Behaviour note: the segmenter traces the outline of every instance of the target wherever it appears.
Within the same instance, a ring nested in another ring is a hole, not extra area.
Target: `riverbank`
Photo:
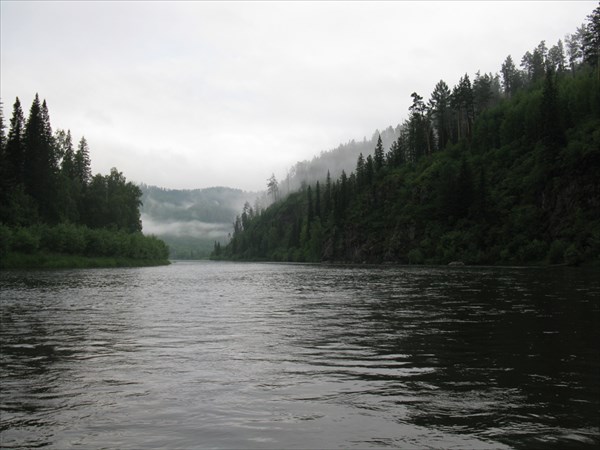
[[[144,267],[166,265],[170,264],[169,259],[141,259],[121,257],[91,257],[80,255],[71,255],[45,252],[32,254],[10,252],[2,257],[0,264],[0,269],[56,269],[79,268],[104,268],[127,267]]]

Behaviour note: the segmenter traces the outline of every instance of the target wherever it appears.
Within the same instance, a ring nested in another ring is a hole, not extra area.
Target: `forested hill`
[[[143,265],[167,262],[168,250],[163,241],[141,234],[140,207],[141,190],[129,181],[114,167],[108,175],[97,174],[92,177],[88,143],[83,136],[75,148],[70,131],[52,130],[47,104],[36,95],[26,120],[18,97],[14,103],[8,134],[6,136],[3,112],[0,107],[0,267],[58,267],[95,265]]]
[[[215,241],[225,241],[233,231],[233,225],[237,213],[242,209],[244,204],[254,204],[261,194],[224,187],[214,187],[202,189],[186,190],[167,189],[154,186],[141,185],[142,198],[141,217],[144,231],[158,236],[169,245],[171,257],[175,259],[192,259],[205,258],[209,256]]]
[[[577,31],[549,48],[544,41],[522,57],[519,70],[510,55],[506,58],[498,75],[477,73],[473,80],[466,73],[452,90],[443,80],[436,84],[427,103],[418,93],[412,93],[413,103],[396,139],[387,150],[379,140],[371,157],[359,156],[354,171],[320,183],[308,184],[304,189],[276,202],[264,211],[245,210],[236,220],[234,235],[226,246],[215,245],[213,258],[258,260],[379,262],[445,264],[456,260],[471,264],[519,264],[600,262],[600,9],[598,6]]]
[[[387,148],[397,139],[400,134],[401,126],[394,127],[389,126],[380,132],[376,130],[370,139],[364,138],[358,141],[353,139],[348,142],[328,151],[324,151],[310,160],[300,161],[293,165],[289,171],[279,184],[279,188],[283,196],[298,190],[305,184],[313,184],[318,181],[323,182],[329,172],[331,177],[338,178],[342,172],[350,173],[354,168],[359,154],[365,156],[372,153],[380,137],[385,148]]]

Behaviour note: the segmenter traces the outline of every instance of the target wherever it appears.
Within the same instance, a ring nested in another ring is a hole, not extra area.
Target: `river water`
[[[4,448],[177,448],[358,448],[381,447],[422,448],[597,448],[600,444],[600,278],[597,271],[570,269],[365,267],[195,262],[179,262],[159,268],[1,272],[0,445]]]

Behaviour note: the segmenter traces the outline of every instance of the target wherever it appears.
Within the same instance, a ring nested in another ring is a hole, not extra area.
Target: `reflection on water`
[[[177,263],[167,267],[137,269],[21,272],[0,272],[1,306],[0,397],[0,445],[10,448],[48,447],[53,448],[217,448],[398,447],[408,448],[597,447],[600,443],[600,347],[600,277],[591,271],[567,269],[411,268],[212,263]]]

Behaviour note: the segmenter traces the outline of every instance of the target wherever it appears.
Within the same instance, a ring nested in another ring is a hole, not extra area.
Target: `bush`
[[[40,247],[40,236],[38,232],[32,228],[17,228],[13,235],[12,249],[18,252],[26,253],[30,254],[36,252]]]
[[[10,251],[12,244],[12,233],[10,228],[4,225],[0,224],[0,257],[4,256]]]
[[[574,243],[565,250],[564,255],[564,260],[566,264],[571,265],[578,265],[581,261],[581,253]]]
[[[521,247],[517,252],[518,258],[521,262],[538,262],[544,259],[548,251],[548,246],[545,242],[535,239],[534,239]]]
[[[409,264],[423,264],[424,260],[424,257],[420,249],[413,249],[408,252],[407,256],[409,261]]]
[[[547,256],[548,262],[551,264],[560,264],[564,262],[564,255],[567,245],[564,241],[560,240],[556,240],[551,243],[550,249]]]

